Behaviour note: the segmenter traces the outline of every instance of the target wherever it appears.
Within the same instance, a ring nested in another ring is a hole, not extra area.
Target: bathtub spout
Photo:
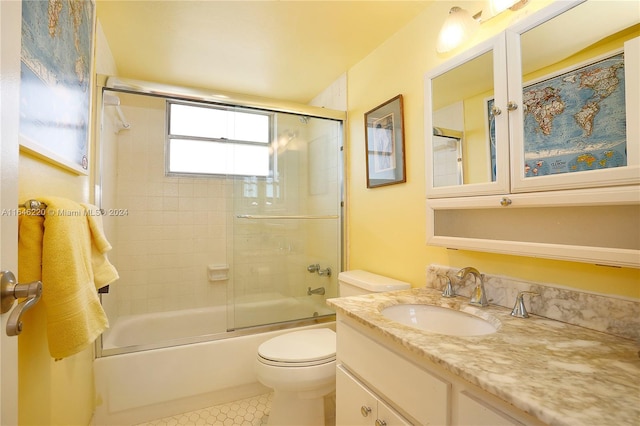
[[[311,289],[309,286],[307,294],[310,295],[316,294],[319,295],[325,295],[325,289],[324,287],[320,287],[315,289]]]

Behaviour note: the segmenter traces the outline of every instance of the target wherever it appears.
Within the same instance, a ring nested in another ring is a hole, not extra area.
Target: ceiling
[[[180,0],[166,1],[154,0],[139,1],[97,0],[96,11],[117,66],[119,77],[159,83],[224,91],[302,103],[307,103],[421,12],[434,1],[341,1],[335,0],[313,1],[306,0],[290,1],[267,0],[259,1]]]

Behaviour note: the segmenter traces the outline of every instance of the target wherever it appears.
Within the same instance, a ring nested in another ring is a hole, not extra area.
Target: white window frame
[[[271,147],[274,133],[274,115],[272,112],[230,105],[225,105],[171,100],[167,100],[166,105],[166,126],[165,133],[166,137],[165,150],[165,174],[168,176],[209,176],[213,177],[232,176],[256,176],[259,178],[264,178],[273,177],[275,166],[273,151]],[[259,141],[239,140],[222,136],[218,138],[178,134],[173,134],[171,127],[171,109],[172,105],[183,105],[198,108],[208,108],[248,114],[254,114],[268,117],[268,133],[266,142]],[[264,147],[268,153],[268,166],[260,170],[254,169],[255,173],[250,173],[250,170],[242,170],[236,173],[232,170],[218,171],[210,171],[197,170],[193,171],[183,170],[171,170],[171,164],[172,142],[181,141],[187,141],[200,142],[216,144],[222,144],[241,149],[255,147]]]

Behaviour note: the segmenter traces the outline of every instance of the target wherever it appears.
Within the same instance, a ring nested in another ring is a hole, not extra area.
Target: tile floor
[[[273,393],[268,393],[259,396],[227,403],[177,415],[155,420],[137,425],[140,426],[154,426],[207,425],[216,425],[231,426],[235,425],[248,426],[258,426],[266,424],[271,404]]]
[[[135,426],[174,426],[211,425],[232,426],[236,425],[245,426],[257,426],[266,425],[268,418],[273,396],[272,392],[249,398],[240,400],[181,414],[150,421]],[[335,392],[325,397],[325,426],[335,426]]]

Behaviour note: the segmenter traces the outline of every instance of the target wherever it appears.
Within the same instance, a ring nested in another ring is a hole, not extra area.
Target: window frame
[[[170,177],[250,177],[254,176],[258,179],[266,179],[271,178],[275,179],[276,159],[272,145],[275,138],[275,113],[271,111],[237,105],[167,99],[165,109],[165,176]],[[171,144],[172,140],[189,140],[207,142],[214,142],[233,145],[244,145],[266,147],[268,150],[268,170],[266,175],[260,174],[220,173],[195,172],[175,171],[170,171],[170,162]],[[193,107],[214,109],[253,114],[266,116],[268,119],[268,142],[263,142],[231,139],[223,137],[221,138],[216,138],[196,136],[189,136],[171,133],[171,105],[184,105]]]

